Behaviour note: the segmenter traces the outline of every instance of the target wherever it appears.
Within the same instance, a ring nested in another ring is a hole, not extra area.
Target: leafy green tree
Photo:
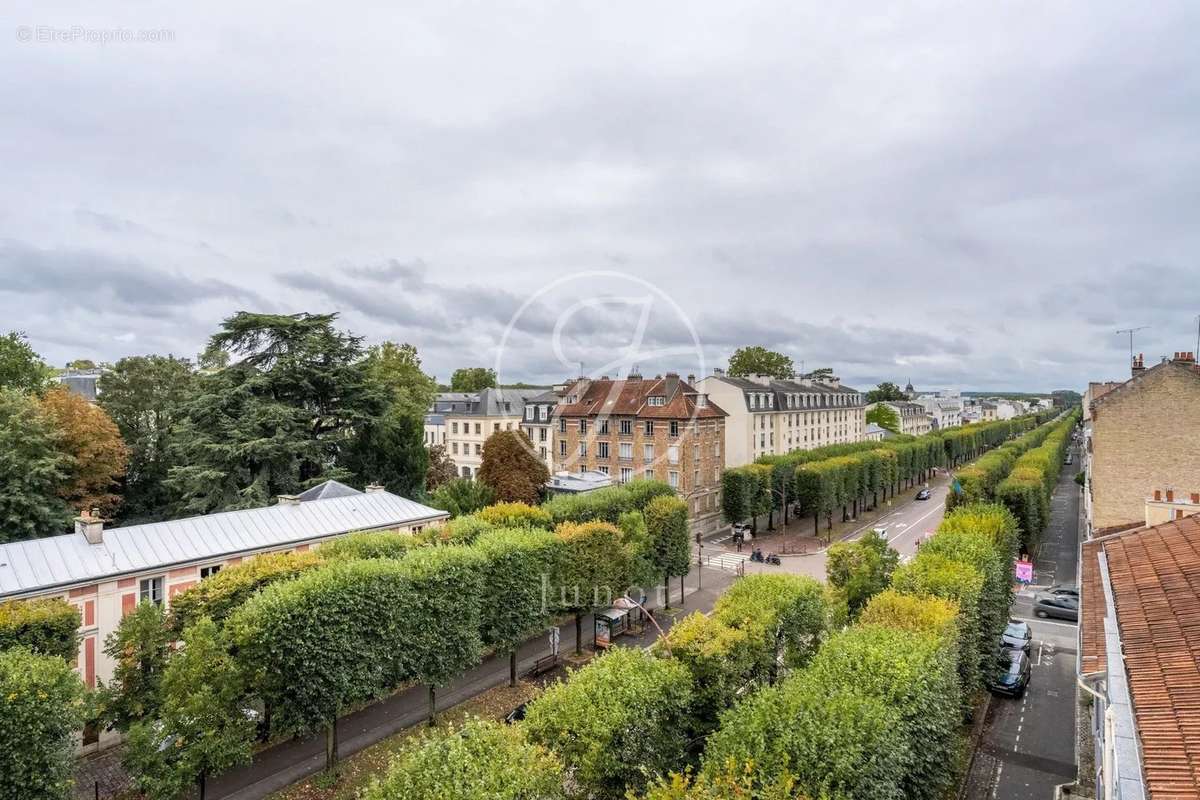
[[[112,683],[102,688],[104,716],[114,727],[125,732],[134,723],[155,717],[159,709],[161,685],[171,648],[172,634],[159,604],[144,600],[122,619],[117,629],[109,634],[104,644],[104,653],[114,661]]]
[[[4,800],[67,800],[72,797],[73,774],[75,763],[75,736],[85,722],[85,688],[71,666],[59,656],[38,655],[22,647],[0,650],[0,797]]]
[[[490,505],[477,512],[478,519],[496,528],[531,528],[545,530],[550,530],[552,526],[552,520],[549,513],[542,508],[518,502],[503,502]]]
[[[185,632],[183,647],[170,660],[163,676],[161,704],[156,721],[148,720],[131,725],[122,761],[141,793],[154,800],[172,800],[179,797],[193,784],[198,785],[200,800],[205,799],[207,779],[238,765],[249,763],[256,725],[245,712],[242,701],[244,690],[240,675],[216,624],[206,617]]]
[[[473,514],[491,504],[495,499],[495,492],[488,484],[466,478],[455,478],[439,486],[429,500],[432,506],[448,512],[453,517]]]
[[[691,567],[691,541],[689,535],[687,502],[675,497],[660,496],[650,501],[643,511],[651,548],[652,562],[656,573],[663,577],[665,593],[665,607],[670,608],[670,578],[688,575]]]
[[[543,508],[550,513],[555,523],[601,521],[618,524],[623,514],[632,511],[641,511],[657,496],[675,496],[675,491],[663,481],[639,479],[627,483],[579,494],[563,494],[551,498],[543,504]]]
[[[39,393],[48,386],[52,376],[52,371],[31,347],[25,334],[17,331],[12,331],[0,337],[0,390],[9,389],[19,393],[28,394]]]
[[[672,625],[665,638],[655,643],[654,652],[661,657],[674,658],[686,666],[691,674],[695,695],[692,707],[690,733],[693,738],[706,735],[716,728],[719,715],[734,704],[740,691],[749,683],[761,659],[758,649],[760,644],[749,631],[728,625],[712,616],[695,612]]]
[[[386,391],[389,404],[400,413],[420,420],[432,405],[437,393],[437,382],[430,376],[423,372],[416,348],[410,344],[398,344],[388,341],[368,349],[365,361],[368,378]]]
[[[826,572],[829,582],[845,594],[851,619],[857,618],[859,612],[873,596],[888,586],[893,572],[899,564],[899,553],[889,546],[886,538],[872,530],[853,542],[839,542],[830,546],[827,552]]]
[[[456,392],[478,392],[488,388],[493,388],[497,386],[497,376],[494,369],[481,367],[458,368],[452,373],[450,389]]]
[[[714,606],[713,617],[724,624],[747,632],[755,643],[757,660],[754,677],[774,682],[780,661],[790,667],[804,666],[818,648],[828,628],[829,610],[823,586],[816,580],[806,576],[762,573],[743,577],[719,598]]]
[[[531,504],[539,502],[550,476],[544,461],[535,454],[532,444],[523,431],[499,431],[488,437],[483,446],[481,465],[477,477],[495,491],[496,499],[505,502],[520,502]]]
[[[792,359],[784,354],[769,350],[761,346],[740,347],[729,357],[728,374],[734,377],[743,377],[756,374],[769,376],[779,379],[791,379],[795,374],[795,368]]]
[[[423,497],[429,464],[429,454],[424,445],[423,421],[403,412],[394,404],[384,415],[366,422],[356,439],[346,448],[343,463],[352,472],[354,482],[361,486],[377,482],[391,492],[406,497]]]
[[[556,683],[529,704],[523,726],[530,740],[551,749],[563,762],[580,797],[623,798],[627,791],[640,791],[656,776],[663,775],[680,763],[685,753],[688,713],[692,700],[691,677],[686,667],[674,660],[657,658],[640,649],[614,648],[571,675],[568,681]]]
[[[403,558],[411,550],[423,546],[423,542],[413,535],[391,531],[374,531],[372,532],[361,532],[338,538],[322,544],[318,552],[320,558],[326,561],[337,559],[362,559],[379,558],[396,559]]]
[[[562,523],[555,530],[555,535],[563,545],[558,564],[559,569],[550,588],[550,602],[559,610],[574,614],[576,633],[576,653],[582,653],[582,615],[593,608],[607,608],[629,588],[631,555],[623,543],[622,531],[607,522],[590,522],[586,523]]]
[[[67,369],[78,370],[91,370],[96,369],[97,366],[94,361],[87,359],[75,359],[67,363]]]
[[[833,368],[828,367],[821,367],[808,372],[806,377],[812,380],[828,380],[834,378]]]
[[[901,433],[901,422],[898,414],[894,408],[883,403],[879,403],[867,410],[865,417],[866,423],[873,423],[893,433]]]
[[[81,623],[81,616],[77,607],[60,598],[0,601],[0,650],[21,646],[26,647],[39,654],[58,656],[73,664],[77,656],[79,644],[78,630]]]
[[[878,384],[876,388],[870,390],[866,393],[865,398],[867,403],[877,403],[887,401],[900,401],[907,400],[906,394],[894,383],[885,381]]]
[[[425,482],[425,489],[427,493],[432,493],[444,484],[456,478],[458,474],[456,465],[447,452],[445,445],[436,444],[428,448],[428,465]]]
[[[35,399],[11,389],[0,389],[0,541],[10,541],[55,535],[64,532],[71,517],[71,510],[58,494],[71,464],[58,445],[58,436],[39,410]]]
[[[110,514],[122,500],[115,490],[124,474],[129,454],[117,427],[104,411],[62,385],[43,393],[38,400],[42,414],[56,431],[58,447],[66,455],[67,471],[58,493],[76,512],[85,513],[97,508],[101,514]]]
[[[360,800],[564,800],[562,765],[545,747],[528,742],[518,727],[471,719],[461,727],[432,732],[406,745],[391,762],[386,774],[368,787]]]
[[[172,497],[164,483],[172,462],[169,450],[170,440],[194,386],[195,374],[189,361],[168,356],[148,355],[122,358],[98,380],[98,403],[112,419],[129,449],[129,459],[121,492],[122,498],[119,515],[124,522],[149,522],[164,519]]]
[[[265,553],[224,568],[217,573],[178,593],[172,598],[169,625],[174,636],[181,636],[185,629],[207,617],[220,624],[239,607],[261,589],[273,583],[290,580],[321,565],[327,556],[327,549],[340,547],[339,543],[332,542],[322,546],[320,552]]]
[[[241,359],[220,370],[201,376],[173,437],[173,462],[167,482],[178,498],[175,512],[195,514],[267,505],[278,494],[292,494],[323,479],[349,477],[343,463],[348,443],[353,442],[366,424],[380,417],[386,406],[386,396],[366,377],[360,338],[335,329],[333,314],[272,315],[240,312],[222,322],[222,330],[213,336],[209,346],[235,354]]]

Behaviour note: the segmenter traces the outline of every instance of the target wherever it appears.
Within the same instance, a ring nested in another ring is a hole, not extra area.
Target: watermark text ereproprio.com
[[[18,42],[25,43],[52,44],[97,44],[146,43],[167,43],[175,41],[175,30],[160,28],[154,29],[100,28],[77,25],[65,27],[45,25],[22,25],[15,28],[15,37]]]

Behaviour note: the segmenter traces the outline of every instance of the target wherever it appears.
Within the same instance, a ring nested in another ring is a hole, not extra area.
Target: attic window
[[[648,406],[664,406],[666,398],[660,395],[654,396],[648,396]]]
[[[708,403],[708,399],[706,394],[700,394],[697,398],[697,407],[707,407]]]

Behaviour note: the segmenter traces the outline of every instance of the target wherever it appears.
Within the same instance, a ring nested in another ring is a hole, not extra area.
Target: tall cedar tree
[[[123,358],[100,377],[98,403],[115,422],[129,450],[129,461],[122,489],[122,501],[117,517],[124,523],[157,521],[165,518],[171,496],[164,482],[171,464],[169,450],[170,438],[183,413],[196,379],[192,366],[188,360],[168,356],[150,355]]]
[[[534,454],[532,443],[522,431],[501,431],[491,435],[484,443],[479,479],[493,489],[498,502],[522,502],[532,505],[539,502],[544,486],[549,479],[549,471],[544,462]]]
[[[13,331],[0,337],[0,389],[8,388],[22,393],[36,393],[42,391],[47,385],[51,377],[51,371],[29,344],[24,333]]]
[[[869,390],[866,394],[866,399],[868,403],[875,403],[885,401],[899,401],[906,400],[907,396],[896,384],[884,381],[878,384],[876,388]]]
[[[779,379],[789,379],[794,376],[795,368],[791,358],[785,355],[760,346],[751,346],[737,349],[729,359],[729,375],[739,377],[755,374],[767,375]]]
[[[0,542],[63,534],[71,516],[70,508],[59,496],[58,491],[67,476],[70,463],[58,446],[58,434],[41,413],[35,399],[11,389],[0,389]]]
[[[198,386],[173,437],[174,462],[167,482],[177,494],[176,512],[194,514],[267,505],[276,495],[294,493],[325,479],[351,477],[345,465],[348,444],[386,411],[386,397],[368,378],[359,338],[335,329],[336,314],[269,315],[240,312],[224,321],[222,331],[211,337],[210,350],[228,351],[241,359],[198,380]]]
[[[104,410],[62,385],[46,392],[39,401],[42,412],[58,432],[59,447],[67,457],[67,473],[65,481],[59,488],[59,496],[80,513],[97,508],[102,515],[110,515],[120,503],[122,497],[116,492],[128,462],[129,452],[116,425]]]

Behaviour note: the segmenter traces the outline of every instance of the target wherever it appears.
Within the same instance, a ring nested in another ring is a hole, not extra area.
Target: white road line
[[[1057,622],[1039,618],[1034,619],[1015,616],[1012,617],[1012,619],[1029,623],[1046,624],[1055,625],[1063,627],[1074,628],[1078,627],[1077,623]]]
[[[1037,660],[1034,666],[1040,666],[1042,659],[1042,655],[1044,643],[1043,641],[1039,640],[1039,647],[1037,656]]]
[[[905,530],[888,540],[889,544],[902,536],[913,528],[919,523],[944,507],[944,503],[937,506],[910,524]]]

